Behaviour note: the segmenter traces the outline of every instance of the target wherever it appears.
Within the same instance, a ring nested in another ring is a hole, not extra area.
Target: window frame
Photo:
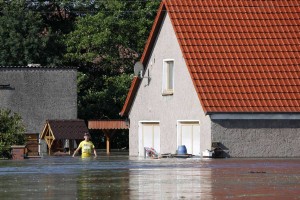
[[[163,59],[163,65],[162,82],[162,94],[163,96],[168,95],[173,95],[174,93],[174,71],[175,63],[174,59]],[[171,66],[167,63],[171,62],[173,63],[172,72],[172,87],[170,90],[170,84],[169,86],[170,80],[170,70],[169,66]]]

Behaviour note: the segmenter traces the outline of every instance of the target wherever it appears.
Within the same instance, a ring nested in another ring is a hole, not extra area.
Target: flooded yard
[[[19,161],[7,160],[0,160],[0,199],[99,199],[224,199],[300,199],[300,159],[211,159],[191,158],[187,159],[177,158],[147,159],[135,157],[130,157],[126,154],[113,153],[109,156],[101,152],[99,158],[83,160],[79,157],[73,158],[68,156],[54,157],[45,157],[38,159],[28,159]]]

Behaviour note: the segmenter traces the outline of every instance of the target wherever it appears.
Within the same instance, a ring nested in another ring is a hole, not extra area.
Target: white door
[[[199,122],[179,122],[178,124],[177,143],[178,146],[183,145],[185,145],[187,149],[187,153],[190,154],[196,155],[200,155],[200,127]]]
[[[144,123],[140,123],[139,136],[139,154],[140,156],[144,156],[144,147],[154,148],[158,154],[159,152],[160,154],[160,130],[159,123],[153,122],[142,122]]]

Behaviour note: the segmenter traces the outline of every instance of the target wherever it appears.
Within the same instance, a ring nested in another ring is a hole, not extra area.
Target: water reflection
[[[237,159],[210,160],[198,159],[175,159],[171,158],[158,160],[131,158],[126,155],[117,155],[107,156],[103,154],[98,159],[83,160],[79,157],[75,158],[67,157],[46,157],[41,159],[18,161],[8,161],[0,160],[0,193],[1,199],[206,199],[296,199],[300,199],[300,159],[249,159],[245,160]]]
[[[91,172],[83,173],[77,177],[77,181],[76,182],[78,187],[77,190],[77,198],[80,199],[128,199],[128,170],[124,170],[120,171],[115,172],[111,171],[96,173]]]
[[[163,169],[157,168],[159,169],[136,169],[130,170],[130,180],[129,178],[130,196],[134,199],[202,199],[210,199],[211,195],[211,181],[210,183],[211,170],[209,169],[202,171],[196,168],[161,168]]]

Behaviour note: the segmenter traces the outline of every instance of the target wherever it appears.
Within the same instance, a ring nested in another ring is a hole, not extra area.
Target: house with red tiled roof
[[[188,153],[202,156],[204,151],[216,148],[221,151],[223,156],[234,157],[300,157],[300,0],[228,0],[224,1],[214,0],[163,0],[159,9],[141,59],[143,67],[143,76],[134,78],[125,103],[120,115],[129,117],[130,125],[129,129],[130,155],[144,156],[144,147],[152,147],[159,153],[175,153],[178,146],[185,145]]]

